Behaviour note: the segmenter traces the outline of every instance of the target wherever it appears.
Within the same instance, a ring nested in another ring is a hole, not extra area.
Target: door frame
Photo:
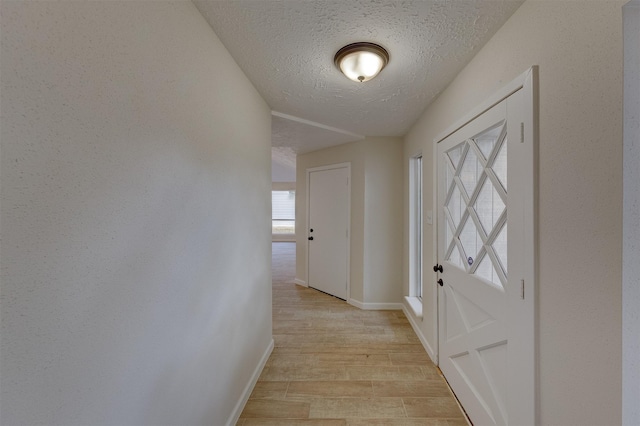
[[[490,109],[518,91],[522,91],[523,97],[524,125],[519,136],[523,140],[529,142],[523,145],[525,156],[530,159],[520,170],[533,182],[522,194],[524,202],[524,221],[523,238],[525,242],[525,257],[522,261],[523,273],[519,279],[524,279],[527,296],[521,308],[526,312],[527,320],[521,325],[533,338],[531,351],[524,347],[518,354],[526,359],[527,364],[531,366],[532,385],[527,391],[529,400],[534,400],[532,407],[519,407],[518,417],[509,419],[515,424],[537,424],[539,416],[539,339],[537,327],[538,321],[538,236],[537,229],[538,193],[538,161],[539,123],[538,109],[539,105],[538,82],[538,66],[533,66],[494,93],[438,135],[433,141],[433,223],[437,224],[439,219],[438,202],[438,143],[442,141]],[[436,308],[434,327],[434,348],[435,362],[438,366],[440,361],[439,352],[439,299],[440,295],[439,288],[434,279],[432,286]],[[438,228],[436,225],[433,234],[433,256],[432,261],[434,265],[438,263]]]
[[[350,283],[350,277],[351,273],[350,264],[351,240],[351,183],[352,179],[351,172],[351,162],[344,162],[333,164],[308,168],[306,170],[306,228],[305,232],[306,236],[306,282],[309,287],[309,272],[310,254],[308,237],[310,236],[309,231],[311,210],[310,212],[310,200],[311,196],[310,189],[310,181],[311,173],[314,172],[345,168],[347,169],[348,180],[347,185],[347,255],[346,264],[347,274],[346,281],[347,285],[346,294],[346,301],[351,300]]]

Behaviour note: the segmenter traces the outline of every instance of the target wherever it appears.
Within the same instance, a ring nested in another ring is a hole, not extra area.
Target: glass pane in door
[[[475,153],[472,149],[469,149],[461,167],[460,178],[468,196],[471,196],[477,185],[483,171],[483,167]]]
[[[506,210],[506,170],[507,140],[504,131],[505,122],[503,121],[470,140],[466,140],[446,153],[451,163],[446,162],[445,179],[447,194],[451,194],[445,205],[453,223],[448,222],[445,226],[445,243],[448,248],[446,260],[499,286],[507,271],[507,224],[499,221]],[[493,230],[499,222],[502,229]],[[481,229],[477,228],[476,223],[480,223]]]
[[[474,138],[474,140],[480,149],[485,159],[489,159],[492,152],[500,135],[502,128],[502,124],[492,129],[486,131],[480,135]]]
[[[499,196],[490,180],[491,179],[486,179],[475,203],[474,208],[484,229],[486,234],[490,234],[498,219],[506,207],[500,196]]]

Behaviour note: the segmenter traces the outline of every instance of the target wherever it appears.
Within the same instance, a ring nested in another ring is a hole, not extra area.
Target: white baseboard
[[[294,280],[295,285],[296,284],[304,287],[308,287],[307,283],[303,280],[296,278]]]
[[[432,361],[436,365],[438,365],[437,355],[423,334],[411,311],[412,310],[403,303],[402,308],[404,313],[411,325],[413,329]]]
[[[271,341],[255,369],[241,396],[233,410],[226,424],[228,426],[232,426],[236,424],[258,380],[260,375],[274,348],[274,341],[272,338]]]
[[[349,299],[347,302],[351,305],[363,310],[402,310],[403,308],[402,303],[366,303],[353,299]]]

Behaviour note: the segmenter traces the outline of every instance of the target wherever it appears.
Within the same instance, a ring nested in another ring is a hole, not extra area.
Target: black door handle
[[[314,240],[314,238],[315,237],[312,236],[308,237],[308,240]]]
[[[444,280],[440,279],[436,282],[442,287],[444,285],[443,281]]]
[[[442,273],[443,272],[443,268],[442,265],[436,264],[433,268],[434,272],[438,272]]]

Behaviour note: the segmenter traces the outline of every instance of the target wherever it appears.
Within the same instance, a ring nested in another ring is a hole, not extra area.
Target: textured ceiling
[[[372,136],[403,136],[425,109],[520,5],[523,0],[415,0],[411,1],[367,0],[194,0],[195,4],[239,65],[272,109],[282,115],[274,117],[274,146],[290,146],[297,152],[319,149],[312,141],[330,144],[349,142],[348,134]],[[356,83],[343,76],[332,63],[335,52],[345,45],[356,41],[369,41],[382,45],[390,52],[390,63],[377,78],[365,83]],[[290,115],[303,120],[289,120]],[[321,125],[309,124],[307,120]]]
[[[296,182],[296,154],[292,147],[272,147],[272,182]]]
[[[291,147],[298,154],[303,154],[315,150],[349,142],[364,139],[363,135],[355,134],[306,120],[302,120],[295,117],[273,112],[272,115],[272,147]]]

